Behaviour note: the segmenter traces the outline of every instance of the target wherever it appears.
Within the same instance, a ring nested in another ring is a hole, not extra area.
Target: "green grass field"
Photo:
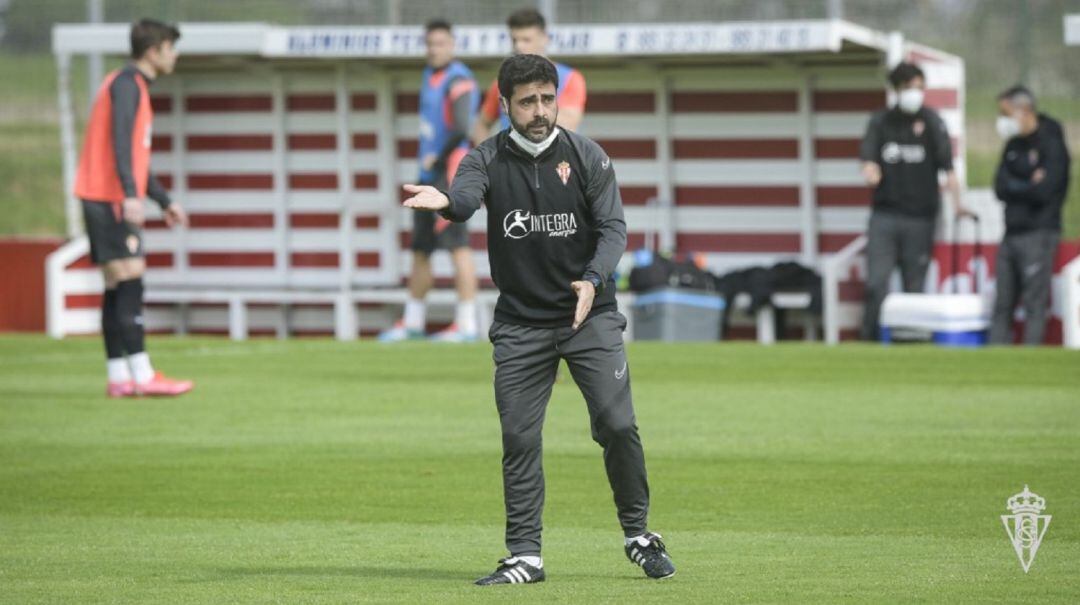
[[[1080,598],[1080,355],[1055,349],[958,351],[919,347],[632,344],[631,371],[653,493],[651,527],[664,534],[680,572],[671,581],[648,581],[625,559],[598,447],[590,440],[586,410],[572,382],[557,384],[544,431],[548,488],[544,556],[549,582],[535,586],[475,587],[470,584],[503,557],[499,430],[492,400],[490,347],[295,341],[153,338],[150,346],[160,368],[199,380],[196,392],[179,400],[106,400],[100,344],[92,338],[53,342],[37,336],[4,336],[0,346],[0,601],[14,603],[293,603],[326,602],[470,603],[785,602],[790,603],[1001,602],[1076,603]],[[1046,498],[1052,522],[1029,575],[1023,573],[1000,521],[1006,499],[1026,484]]]

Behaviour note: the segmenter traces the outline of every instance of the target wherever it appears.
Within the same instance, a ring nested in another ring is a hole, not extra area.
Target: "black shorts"
[[[82,204],[85,227],[90,244],[92,261],[99,266],[113,260],[144,256],[143,236],[140,228],[126,221],[118,214],[119,206],[111,203],[82,200]]]
[[[465,223],[450,222],[443,219],[434,211],[414,211],[413,218],[413,234],[411,246],[411,250],[431,255],[436,249],[453,250],[469,246],[469,237],[467,228]],[[446,179],[440,179],[432,185],[439,189],[447,189]]]
[[[413,236],[411,246],[411,250],[431,255],[436,249],[453,250],[469,246],[469,238],[466,223],[449,222],[442,219],[437,213],[428,211],[415,211],[413,219]],[[436,234],[437,223],[441,223],[441,230]]]

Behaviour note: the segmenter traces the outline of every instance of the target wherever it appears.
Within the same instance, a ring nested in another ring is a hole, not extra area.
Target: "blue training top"
[[[420,170],[420,181],[427,183],[434,182],[434,171],[424,170],[422,163],[425,156],[429,154],[439,154],[454,130],[452,104],[450,97],[450,83],[465,77],[474,83],[469,93],[470,115],[474,115],[479,105],[480,97],[472,71],[459,61],[453,61],[444,68],[437,71],[428,66],[424,69],[419,104],[419,116],[420,120],[418,154],[421,165]],[[463,128],[467,135],[457,149],[469,150],[468,127],[467,123]]]

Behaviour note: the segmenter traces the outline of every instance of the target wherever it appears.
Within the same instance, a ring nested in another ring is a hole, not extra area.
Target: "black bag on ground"
[[[730,272],[716,279],[716,287],[727,302],[722,319],[722,330],[727,333],[730,321],[730,314],[735,305],[735,299],[741,292],[750,295],[749,314],[754,315],[765,305],[771,304],[772,295],[777,292],[805,292],[811,295],[811,302],[808,311],[816,315],[821,313],[821,279],[817,272],[796,262],[781,262],[769,268],[755,267]],[[784,310],[778,308],[774,314],[775,324],[775,334],[784,335],[785,315]]]
[[[647,264],[634,266],[629,275],[629,289],[633,292],[639,293],[667,286],[670,277],[674,269],[674,263],[669,259],[653,253],[651,262]]]
[[[658,255],[653,255],[652,262],[646,265],[634,266],[629,275],[629,287],[631,291],[639,293],[666,287],[671,287],[707,291],[716,291],[715,277],[688,260],[674,260]]]

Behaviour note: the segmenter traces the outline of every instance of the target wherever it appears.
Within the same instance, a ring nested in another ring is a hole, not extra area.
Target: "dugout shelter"
[[[379,330],[396,316],[410,264],[411,211],[400,209],[401,184],[417,178],[417,104],[424,49],[422,27],[281,27],[259,23],[182,23],[177,72],[154,83],[153,170],[192,216],[189,228],[169,231],[159,219],[147,222],[147,327],[153,331],[292,334],[331,333],[344,340]],[[955,163],[964,179],[964,65],[958,57],[841,20],[801,21],[628,25],[559,25],[551,30],[550,56],[578,68],[587,79],[588,96],[582,132],[600,143],[614,160],[626,210],[630,250],[644,246],[702,254],[715,272],[794,259],[825,273],[826,335],[833,341],[855,329],[861,309],[860,256],[871,198],[858,173],[858,146],[870,113],[889,102],[885,69],[903,58],[917,62],[928,74],[927,104],[941,113],[954,139]],[[101,278],[90,264],[77,199],[67,199],[70,241],[48,260],[48,331],[54,336],[98,331]],[[65,191],[70,191],[79,149],[70,78],[72,60],[83,54],[127,55],[127,24],[56,25],[52,44],[58,67]],[[458,57],[473,69],[485,89],[511,46],[503,26],[455,26]],[[468,223],[481,282],[489,286],[484,210]],[[437,281],[448,284],[452,268],[441,253],[433,263]],[[454,297],[446,291],[432,294],[435,306]],[[489,287],[481,301],[494,300]]]

